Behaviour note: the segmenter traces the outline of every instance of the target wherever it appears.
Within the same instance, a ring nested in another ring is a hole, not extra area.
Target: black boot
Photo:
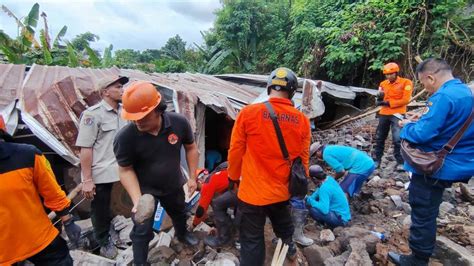
[[[181,236],[177,236],[178,240],[183,243],[187,244],[191,246],[194,246],[198,244],[199,242],[198,238],[192,233],[186,230],[185,234]]]
[[[418,257],[413,254],[409,255],[401,255],[397,253],[393,252],[389,252],[388,255],[389,258],[395,265],[400,266],[427,266],[429,261],[429,259],[421,258]]]

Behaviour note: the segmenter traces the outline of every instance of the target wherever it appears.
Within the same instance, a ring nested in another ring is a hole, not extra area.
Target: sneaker
[[[428,261],[430,260],[422,259],[421,259],[412,254],[410,255],[403,255],[393,252],[389,252],[388,254],[389,260],[398,266],[428,266]]]
[[[113,259],[118,255],[118,251],[114,244],[113,245],[112,241],[109,241],[106,245],[101,247],[100,250],[100,255],[107,258],[112,259]]]

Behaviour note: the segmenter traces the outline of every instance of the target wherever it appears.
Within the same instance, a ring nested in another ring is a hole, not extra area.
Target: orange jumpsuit
[[[48,162],[41,152],[31,145],[8,143],[0,140],[0,226],[1,230],[0,237],[0,265],[9,265],[28,258],[38,253],[48,246],[56,237],[59,233],[49,219],[43,207],[42,198],[46,207],[56,212],[61,211],[68,207],[71,203],[59,186]]]
[[[396,113],[402,114],[406,113],[407,106],[411,98],[412,93],[413,89],[413,84],[411,80],[402,77],[398,77],[392,84],[389,80],[385,80],[380,83],[379,90],[384,91],[384,101],[388,102],[390,106],[383,106],[379,113],[382,115],[392,115]]]
[[[237,118],[233,129],[228,157],[229,167],[229,177],[233,180],[241,179],[238,192],[238,198],[244,202],[250,204],[260,206],[286,201],[290,198],[288,187],[290,168],[287,161],[283,157],[272,121],[266,107],[263,103],[249,105],[242,109]],[[290,100],[282,98],[270,98],[270,102],[274,108],[291,160],[300,156],[307,171],[309,162],[309,149],[311,138],[309,119],[301,112],[294,108]]]

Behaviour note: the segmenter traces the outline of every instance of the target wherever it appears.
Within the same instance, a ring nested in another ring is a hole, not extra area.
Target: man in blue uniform
[[[311,156],[316,154],[317,158],[321,159],[333,169],[336,173],[335,178],[336,180],[344,176],[344,179],[339,183],[343,191],[351,197],[355,194],[359,192],[363,184],[376,168],[373,160],[369,155],[364,152],[354,148],[346,146],[334,145],[320,145],[318,142],[311,145],[310,150]]]
[[[389,257],[397,265],[427,265],[435,245],[436,235],[436,221],[444,190],[449,187],[455,182],[467,182],[474,174],[474,126],[472,122],[458,143],[447,156],[441,169],[430,177],[418,171],[411,165],[405,163],[405,169],[413,173],[409,189],[409,202],[412,209],[411,215],[412,223],[410,230],[409,244],[412,251],[412,255],[402,255],[390,252]],[[418,79],[432,96],[428,100],[426,113],[416,122],[404,120],[399,123],[403,126],[401,133],[401,138],[411,143],[416,147],[424,151],[439,151],[461,127],[470,115],[473,109],[473,94],[469,88],[458,79],[453,78],[451,67],[442,59],[426,59],[417,68]]]

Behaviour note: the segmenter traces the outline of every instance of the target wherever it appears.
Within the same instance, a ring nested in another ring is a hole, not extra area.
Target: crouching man
[[[307,197],[306,203],[307,203],[311,217],[315,220],[326,225],[331,228],[334,228],[340,226],[346,226],[351,219],[351,215],[348,201],[343,191],[340,186],[334,178],[325,174],[321,166],[317,165],[312,165],[309,169],[309,173],[312,180],[319,187],[311,196]]]

